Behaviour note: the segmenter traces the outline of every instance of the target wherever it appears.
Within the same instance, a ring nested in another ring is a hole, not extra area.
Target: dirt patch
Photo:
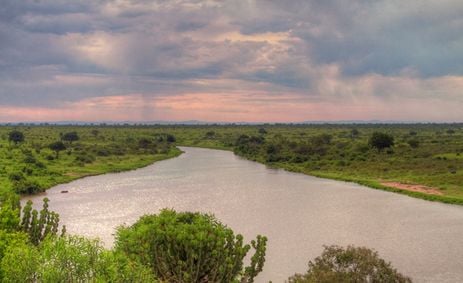
[[[407,184],[396,182],[382,182],[381,184],[385,186],[399,189],[404,190],[418,192],[434,195],[443,195],[443,194],[439,189],[422,185],[414,184]]]

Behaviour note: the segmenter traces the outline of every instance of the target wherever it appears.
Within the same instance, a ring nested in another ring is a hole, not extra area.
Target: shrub
[[[21,172],[11,172],[8,177],[9,177],[9,180],[13,182],[16,182],[25,180],[25,177],[23,173]]]
[[[75,158],[76,162],[81,163],[91,163],[95,161],[96,159],[93,155],[87,154],[83,154],[79,155]]]
[[[330,282],[394,282],[398,283],[405,282],[411,282],[411,279],[401,274],[387,262],[380,258],[377,253],[367,248],[349,246],[345,249],[338,246],[330,246],[325,248],[321,256],[317,257],[314,261],[310,261],[308,265],[308,270],[306,274],[297,274],[289,278],[289,283]]]
[[[410,140],[406,143],[408,143],[410,147],[414,148],[418,148],[420,143],[418,140],[414,139]]]
[[[213,139],[215,137],[216,133],[213,131],[208,131],[207,133],[206,131],[205,138],[208,139]]]
[[[21,132],[17,130],[14,130],[9,133],[9,141],[12,142],[16,145],[19,143],[24,142],[24,134]]]
[[[129,261],[124,257],[105,250],[99,241],[92,240],[77,236],[67,236],[65,237],[48,237],[40,246],[36,247],[28,245],[17,245],[7,250],[1,264],[1,269],[3,277],[3,282],[157,282],[148,269],[138,264]]]
[[[167,134],[166,137],[167,142],[170,143],[176,142],[176,140],[175,136],[171,135],[172,134]]]
[[[62,140],[71,143],[75,141],[77,141],[79,140],[79,136],[78,136],[77,132],[76,133],[75,131],[66,133],[62,136]]]
[[[243,260],[250,249],[251,245],[243,245],[243,236],[234,234],[232,230],[228,228],[212,216],[198,213],[177,213],[171,210],[164,210],[158,215],[148,215],[143,217],[131,227],[119,227],[116,238],[116,250],[125,254],[133,260],[137,261],[151,268],[157,278],[167,282],[232,282],[240,279],[244,282],[252,282],[263,267],[266,247],[266,238],[259,236],[251,244],[255,251],[250,266],[243,269]]]
[[[369,141],[369,145],[379,150],[381,150],[385,148],[388,148],[394,145],[394,137],[388,134],[379,132],[374,132],[370,138]]]
[[[259,128],[258,131],[259,134],[267,134],[267,130],[264,128]]]
[[[19,181],[13,182],[13,188],[16,193],[21,194],[34,194],[39,192],[43,192],[44,188],[38,183],[35,181],[24,179]]]

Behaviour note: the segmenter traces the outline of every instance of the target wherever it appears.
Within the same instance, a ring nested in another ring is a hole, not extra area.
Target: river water
[[[179,211],[198,211],[212,213],[236,232],[243,234],[248,241],[258,234],[266,235],[269,239],[264,272],[259,275],[257,282],[282,282],[296,272],[305,272],[308,260],[321,254],[324,245],[354,245],[372,248],[379,252],[380,256],[389,261],[401,272],[411,277],[417,282],[463,282],[463,207],[430,202],[388,192],[366,188],[355,184],[324,179],[268,168],[263,165],[242,159],[227,151],[182,147],[185,153],[176,158],[159,162],[145,168],[127,172],[90,177],[54,187],[42,195],[30,197],[38,206],[44,196],[49,197],[51,209],[58,212],[69,233],[101,238],[108,247],[112,245],[115,228],[122,224],[133,224],[141,215],[158,212],[163,208],[173,208]],[[70,193],[60,193],[66,189]]]

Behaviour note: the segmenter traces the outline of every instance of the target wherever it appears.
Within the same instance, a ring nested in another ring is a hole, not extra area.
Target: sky
[[[173,121],[199,120],[213,122],[287,122],[355,120],[463,122],[463,0],[290,0],[286,1],[262,0],[216,0],[0,0],[0,122],[99,121]]]

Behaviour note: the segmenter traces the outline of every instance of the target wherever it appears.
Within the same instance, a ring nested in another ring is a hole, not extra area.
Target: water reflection
[[[268,168],[262,165],[244,160],[229,152],[194,148],[182,148],[186,153],[177,158],[160,162],[145,168],[128,172],[91,177],[55,187],[45,194],[51,201],[51,209],[59,212],[63,223],[67,225],[68,232],[101,238],[109,247],[112,243],[115,227],[124,223],[131,224],[144,214],[157,212],[163,208],[173,208],[180,211],[200,211],[212,213],[232,228],[249,239],[260,233],[269,237],[267,259],[264,271],[258,278],[258,282],[282,282],[293,273],[306,271],[307,260],[321,254],[322,245],[333,244],[344,245],[351,244],[365,246],[376,249],[382,257],[391,261],[399,270],[419,282],[463,282],[463,207],[434,203],[386,192],[366,188],[354,184],[316,178]],[[38,204],[43,195],[31,198]],[[69,193],[61,193],[65,189]]]

